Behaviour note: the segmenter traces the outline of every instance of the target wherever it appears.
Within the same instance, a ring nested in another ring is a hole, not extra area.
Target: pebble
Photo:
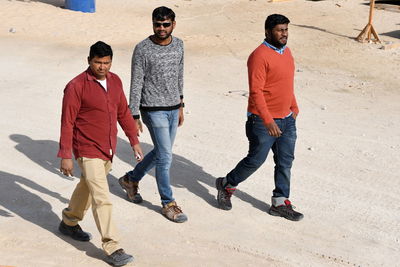
[[[14,28],[10,28],[9,31],[11,33],[16,33],[16,29]]]
[[[326,110],[328,108],[325,106],[321,106],[321,110]]]
[[[314,148],[312,147],[308,147],[309,152],[310,151],[314,151]]]

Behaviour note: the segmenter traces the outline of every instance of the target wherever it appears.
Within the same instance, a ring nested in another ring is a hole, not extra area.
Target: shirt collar
[[[96,75],[95,77],[93,73],[90,68],[89,66],[86,71],[87,75],[87,79],[90,80],[97,81]],[[109,71],[106,76],[106,79],[110,78],[111,75]]]
[[[265,40],[264,39],[263,44],[277,52],[277,53],[282,54],[283,54],[285,49],[286,49],[286,45],[280,48],[281,49],[277,48],[269,43]]]

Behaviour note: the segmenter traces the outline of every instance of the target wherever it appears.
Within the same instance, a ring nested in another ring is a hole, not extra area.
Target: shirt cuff
[[[70,149],[60,149],[57,155],[57,157],[65,159],[72,159],[72,153]]]

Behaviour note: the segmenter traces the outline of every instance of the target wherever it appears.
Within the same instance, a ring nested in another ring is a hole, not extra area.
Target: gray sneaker
[[[171,202],[163,206],[162,210],[162,214],[168,219],[174,222],[178,223],[182,223],[188,220],[187,216],[183,213],[181,209],[174,200]]]
[[[122,249],[118,249],[118,250],[114,252],[110,255],[105,258],[105,261],[111,265],[114,266],[122,266],[127,264],[128,263],[133,261],[133,256],[125,253],[126,252]]]

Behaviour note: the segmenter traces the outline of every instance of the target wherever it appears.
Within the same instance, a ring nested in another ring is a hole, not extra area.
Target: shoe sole
[[[217,196],[218,207],[223,210],[227,210],[227,211],[232,209],[232,207],[229,207],[224,205],[220,203],[218,199],[219,199],[219,193],[220,195],[219,191],[223,189],[221,184],[219,182],[221,178],[217,178],[215,184],[216,182],[216,187],[218,191]]]
[[[297,218],[291,218],[283,215],[276,211],[274,211],[270,209],[268,212],[269,214],[273,216],[282,217],[288,220],[293,221],[298,221],[302,220],[304,216],[301,216]]]
[[[124,260],[117,262],[112,261],[107,258],[104,259],[105,262],[113,266],[123,266],[133,261],[134,259],[134,257],[132,256]]]
[[[138,196],[136,199],[132,199],[129,197],[127,192],[128,190],[124,185],[122,182],[123,177],[122,179],[122,177],[118,179],[118,181],[123,190],[127,193],[127,197],[128,201],[132,202],[133,203],[138,204],[143,202],[143,199],[139,193]]]
[[[187,221],[188,219],[186,216],[180,219],[178,218],[175,220],[172,219],[166,216],[167,215],[162,212],[161,213],[162,215],[169,220],[176,223],[183,223]]]

